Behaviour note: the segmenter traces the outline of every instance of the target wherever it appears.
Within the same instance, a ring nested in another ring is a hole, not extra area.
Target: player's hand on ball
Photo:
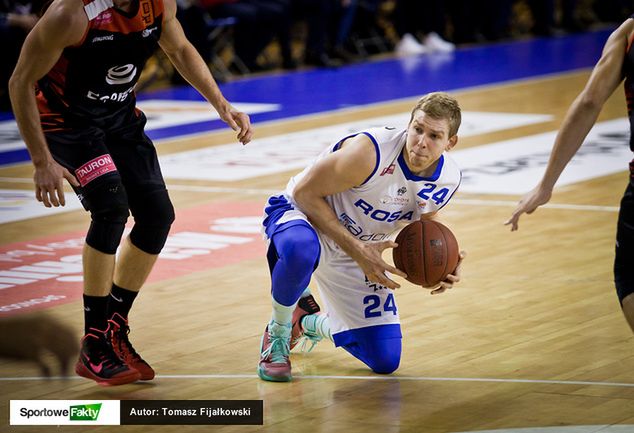
[[[382,255],[384,249],[397,247],[396,243],[392,241],[382,241],[371,243],[363,243],[359,249],[359,254],[353,257],[357,262],[365,274],[369,281],[379,284],[392,289],[396,289],[401,286],[387,276],[386,272],[406,278],[407,275],[402,271],[390,265],[383,260]]]
[[[432,290],[431,293],[433,295],[442,293],[449,289],[453,288],[453,285],[457,283],[461,280],[461,265],[463,260],[466,256],[466,251],[460,251],[459,261],[456,268],[453,273],[448,275],[446,279],[440,283],[438,287]]]

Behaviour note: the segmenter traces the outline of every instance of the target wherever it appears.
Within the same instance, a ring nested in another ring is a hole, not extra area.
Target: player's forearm
[[[229,104],[222,94],[210,71],[208,66],[191,44],[187,43],[182,46],[179,50],[167,54],[173,64],[181,75],[209,101],[219,113],[229,110]]]
[[[34,85],[14,75],[10,80],[9,85],[9,91],[13,110],[20,132],[29,152],[32,161],[35,166],[46,165],[53,159],[46,142],[40,123],[40,118],[34,92]]]
[[[324,198],[300,192],[298,195],[296,191],[294,198],[302,210],[308,217],[311,222],[315,227],[334,241],[349,255],[354,258],[359,248],[360,241],[353,236],[340,222],[337,216]]]
[[[553,149],[550,156],[549,162],[541,182],[542,188],[552,189],[567,165],[579,149],[587,135],[596,121],[601,109],[601,105],[592,101],[584,100],[583,95],[580,95],[571,107],[557,135]]]

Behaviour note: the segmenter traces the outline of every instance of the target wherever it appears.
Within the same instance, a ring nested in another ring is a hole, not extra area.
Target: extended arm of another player
[[[510,219],[505,222],[514,231],[518,229],[518,223],[520,216],[524,213],[530,214],[538,207],[546,203],[550,200],[554,186],[564,169],[581,146],[585,138],[596,121],[604,104],[622,80],[622,66],[629,35],[634,31],[634,20],[629,19],[612,33],[605,45],[600,59],[594,68],[586,86],[573,102],[564,119],[555,141],[546,170],[539,184],[522,198]]]
[[[325,197],[344,191],[359,185],[371,174],[376,162],[376,154],[373,144],[367,136],[361,134],[345,141],[342,148],[316,163],[306,175],[298,183],[294,191],[294,198],[313,224],[332,239],[349,255],[358,263],[370,281],[375,282],[391,288],[396,288],[400,286],[385,275],[385,271],[405,277],[404,273],[386,263],[381,256],[381,252],[385,249],[397,245],[391,241],[385,241],[374,243],[363,242],[354,236],[339,222],[338,217],[326,201]]]
[[[246,144],[251,140],[253,133],[248,115],[235,109],[224,97],[210,72],[209,68],[194,47],[187,39],[179,22],[176,17],[176,0],[164,0],[165,15],[160,43],[161,47],[180,74],[198,90],[212,105],[221,117],[233,130],[238,132],[237,138],[241,143]]]
[[[42,129],[34,91],[35,83],[41,78],[55,65],[65,47],[79,42],[83,36],[88,21],[83,9],[77,9],[73,3],[61,0],[54,2],[26,38],[18,61],[9,83],[9,90],[14,113],[21,134],[26,144],[35,168],[34,178],[36,198],[47,207],[65,205],[62,179],[66,178],[72,185],[78,185],[77,180],[65,169],[55,162],[49,151]]]

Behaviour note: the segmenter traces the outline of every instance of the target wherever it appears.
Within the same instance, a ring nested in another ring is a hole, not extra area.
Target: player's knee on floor
[[[133,245],[145,252],[149,254],[159,254],[166,242],[171,226],[175,219],[175,212],[167,191],[165,187],[161,185],[151,185],[144,188],[135,190],[130,192],[130,206],[135,223],[130,233],[130,239]]]
[[[93,188],[85,192],[91,215],[91,224],[86,237],[87,244],[98,251],[107,254],[115,254],[125,227],[129,213],[127,201],[127,195],[124,187],[120,182],[114,181]]]
[[[397,370],[400,364],[400,353],[395,354],[393,353],[383,353],[379,355],[369,359],[366,364],[370,367],[372,371],[378,374],[390,374]]]
[[[381,339],[373,341],[363,341],[344,346],[343,347],[354,356],[363,362],[374,372],[378,374],[390,374],[397,370],[400,364],[401,354],[401,338],[390,338],[388,339]]]

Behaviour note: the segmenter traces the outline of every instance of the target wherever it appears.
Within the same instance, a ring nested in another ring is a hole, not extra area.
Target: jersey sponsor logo
[[[109,11],[105,11],[101,13],[93,20],[97,25],[106,24],[112,22],[112,13]]]
[[[353,235],[362,241],[381,241],[387,239],[390,235],[387,233],[364,233],[363,228],[358,225],[355,220],[348,215],[344,212],[339,216],[340,223]]]
[[[116,171],[116,167],[110,155],[106,154],[89,161],[75,170],[75,174],[82,187],[86,185],[95,179],[105,174]]]
[[[136,66],[132,64],[125,64],[127,65],[115,66],[109,69],[107,75],[105,79],[108,84],[113,85],[117,85],[129,83],[133,81],[136,76],[137,70]]]
[[[413,220],[413,211],[411,211],[404,213],[401,211],[392,212],[385,210],[376,208],[364,200],[360,199],[354,203],[355,207],[359,208],[365,215],[376,221],[385,222],[392,222],[402,220]]]
[[[396,206],[403,206],[409,204],[410,200],[409,197],[400,197],[384,196],[379,199],[379,200],[381,204],[391,205]]]
[[[383,168],[383,169],[381,172],[380,176],[389,175],[393,174],[395,169],[395,164],[392,164],[387,167]]]
[[[117,102],[121,102],[125,101],[128,97],[134,90],[134,86],[132,86],[126,90],[122,92],[114,92],[111,94],[102,95],[96,92],[89,90],[86,96],[88,99],[97,100],[101,101],[101,102],[105,103],[109,101]]]
[[[388,287],[385,286],[378,283],[373,282],[368,279],[367,275],[364,275],[365,281],[366,286],[371,289],[375,292],[382,290],[388,290]],[[365,300],[364,298],[364,303],[366,303]]]
[[[106,36],[98,36],[93,38],[91,42],[93,43],[105,41],[113,41],[114,39],[114,35],[108,35]]]
[[[153,27],[151,28],[147,28],[142,31],[142,37],[145,38],[149,37],[153,32],[157,30],[157,27]]]

